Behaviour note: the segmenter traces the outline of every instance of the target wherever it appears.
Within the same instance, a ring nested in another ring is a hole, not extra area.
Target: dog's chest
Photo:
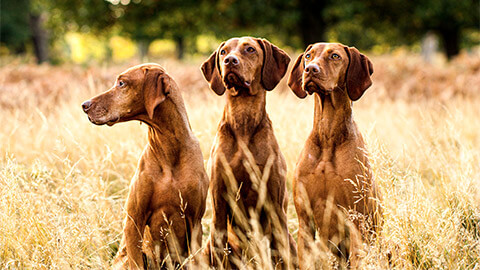
[[[179,195],[185,192],[176,184],[177,182],[170,176],[167,177],[158,175],[153,181],[152,186],[153,191],[153,195],[151,199],[151,204],[153,208],[161,207],[161,206],[170,204],[179,205],[180,201],[180,196],[185,197],[185,194]]]
[[[355,153],[350,153],[346,156],[344,152],[336,151],[313,151],[306,154],[305,159],[297,166],[297,180],[305,189],[311,198],[326,197],[333,195],[339,195],[345,193],[350,193],[354,191],[355,187],[351,182],[356,180],[358,174],[363,174],[358,159],[354,158]]]
[[[259,149],[258,147],[237,142],[231,141],[232,144],[220,143],[220,147],[213,153],[214,159],[213,170],[226,176],[225,182],[228,189],[235,192],[236,200],[241,200],[243,205],[247,208],[251,207],[255,207],[259,196],[257,191],[260,185],[261,180],[266,167],[269,166],[270,172],[274,170],[272,162],[268,166],[268,156],[272,154],[269,148],[263,148]]]
[[[263,172],[265,164],[258,159],[258,157],[251,152],[246,155],[242,149],[238,149],[238,151],[232,155],[228,161],[228,165],[230,166],[233,179],[237,184],[239,189],[238,194],[242,199],[247,201],[256,200],[259,194],[255,191],[256,187],[255,183],[258,181],[261,176],[261,172]]]

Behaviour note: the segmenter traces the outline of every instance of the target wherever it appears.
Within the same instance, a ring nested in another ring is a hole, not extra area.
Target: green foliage
[[[25,43],[30,39],[29,16],[29,0],[2,0],[0,3],[0,43],[7,46],[10,49],[17,52],[21,52],[25,50]]]
[[[473,29],[478,32],[480,17],[480,8],[479,1],[473,0],[460,0],[456,1],[442,0],[428,0],[412,1],[390,0],[367,0],[361,2],[365,5],[368,11],[362,24],[367,28],[370,21],[373,25],[383,24],[393,29],[397,29],[399,33],[399,40],[406,44],[411,44],[421,39],[422,36],[429,31],[435,31],[441,39],[448,57],[458,54],[462,38],[465,30]],[[468,47],[474,44],[467,44]]]
[[[145,0],[131,2],[125,5],[118,3],[112,4],[118,17],[116,21],[119,26],[120,32],[143,44],[146,49],[154,39],[171,39],[175,41],[177,45],[177,53],[181,59],[186,41],[193,39],[199,35],[204,27],[204,16],[202,16],[208,8],[207,1],[195,1],[191,0],[179,1],[170,0],[166,1]]]
[[[147,53],[150,42],[159,39],[170,39],[176,44],[177,57],[182,57],[184,52],[196,53],[197,37],[212,36],[220,40],[236,36],[248,35],[266,38],[277,43],[301,50],[308,44],[321,41],[335,41],[358,47],[362,50],[371,50],[382,51],[400,45],[416,46],[427,32],[434,31],[440,38],[449,57],[458,53],[460,48],[467,48],[477,44],[480,40],[479,33],[480,9],[478,0],[424,0],[414,1],[392,0],[325,0],[321,1],[309,0],[181,0],[49,0],[1,0],[1,43],[14,51],[23,51],[30,40],[29,17],[31,13],[46,15],[47,20],[45,26],[48,30],[50,39],[57,43],[62,40],[67,32],[91,33],[104,39],[117,35],[122,35],[130,38],[137,42],[141,56]]]
[[[257,0],[231,0],[227,1],[223,0],[219,0],[212,3],[211,12],[206,15],[209,16],[207,29],[221,39],[226,39],[237,36],[246,36],[263,37],[272,40],[280,40],[285,44],[292,45],[296,47],[300,44],[295,42],[295,35],[290,35],[294,30],[297,18],[299,17],[299,13],[295,6],[294,1],[284,0],[269,0],[265,1]]]
[[[82,32],[92,32],[95,34],[107,34],[116,23],[115,13],[109,2],[102,0],[52,0],[50,1],[36,0],[37,2],[42,1],[41,8],[48,10],[49,19],[47,24],[48,28],[52,30],[56,38],[62,37],[69,31]]]
[[[288,42],[288,33],[294,32],[295,26],[300,14],[296,7],[295,1],[285,0],[269,0],[265,1],[257,0],[218,0],[212,4],[210,12],[206,15],[210,17],[208,27],[209,30],[224,38],[241,35],[266,35],[284,38]]]

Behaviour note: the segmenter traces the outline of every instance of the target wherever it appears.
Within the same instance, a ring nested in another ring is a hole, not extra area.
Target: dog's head
[[[118,122],[126,121],[136,119],[141,115],[146,115],[152,120],[155,108],[164,101],[174,85],[174,82],[161,66],[154,64],[142,64],[128,69],[117,76],[114,86],[105,92],[90,99],[82,103],[82,108],[91,122],[97,125],[101,125],[106,124],[110,126]]]
[[[353,101],[358,100],[372,83],[370,77],[373,72],[373,65],[369,59],[355,48],[336,43],[317,43],[309,46],[297,59],[292,70],[288,81],[288,85],[298,97],[303,98],[308,94],[319,93],[327,95],[336,89],[340,88],[342,89],[346,88],[349,98]]]
[[[234,38],[222,43],[219,47],[203,64],[201,68],[205,78],[209,83],[212,90],[220,96],[228,89],[230,94],[235,96],[242,92],[252,95],[257,94],[258,89],[272,90],[284,76],[288,66],[290,59],[286,53],[265,39],[261,39],[249,37],[244,37],[240,38]]]

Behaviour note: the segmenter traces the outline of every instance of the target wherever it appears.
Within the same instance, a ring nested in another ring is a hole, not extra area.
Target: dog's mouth
[[[303,87],[306,92],[310,95],[311,95],[314,93],[322,93],[326,95],[330,94],[333,90],[334,89],[327,89],[323,87],[318,78],[312,77],[308,77],[304,79]]]
[[[241,76],[235,72],[231,71],[225,75],[223,79],[225,84],[228,88],[234,88],[238,91],[243,90],[247,90],[251,87],[251,82],[247,80],[246,80]]]
[[[106,123],[108,126],[112,126],[120,121],[120,117],[118,117],[114,119],[106,122]]]
[[[95,119],[89,116],[88,117],[89,121],[92,123],[96,125],[105,125],[112,126],[120,121],[120,117],[115,117],[106,121],[105,120],[101,120]]]

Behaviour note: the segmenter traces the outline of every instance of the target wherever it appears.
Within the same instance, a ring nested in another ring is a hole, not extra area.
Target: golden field
[[[116,75],[130,65],[98,65],[94,67],[33,65],[14,61],[0,68],[0,269],[108,269],[120,242],[124,204],[129,184],[146,141],[146,126],[137,122],[121,123],[112,127],[92,125],[80,107],[81,102],[109,88],[113,83]],[[381,236],[366,249],[363,267],[369,269],[397,268],[402,269],[432,268],[449,269],[474,269],[480,266],[480,53],[464,54],[450,63],[433,66],[423,62],[419,56],[402,52],[396,54],[371,57],[374,66],[373,85],[354,107],[355,119],[367,142],[376,179],[383,194],[384,224]],[[187,62],[159,61],[176,80],[182,91],[191,125],[200,142],[206,163],[224,104],[224,99],[210,91],[199,70],[202,59]],[[267,111],[273,123],[276,136],[287,162],[289,195],[291,200],[291,183],[296,161],[313,123],[313,97],[299,100],[288,89],[284,79],[278,87],[267,95]],[[298,226],[294,207],[291,201],[288,211],[290,231],[296,239]],[[209,230],[211,212],[209,202],[203,222],[206,241]],[[263,264],[264,269],[270,269],[271,265]]]

